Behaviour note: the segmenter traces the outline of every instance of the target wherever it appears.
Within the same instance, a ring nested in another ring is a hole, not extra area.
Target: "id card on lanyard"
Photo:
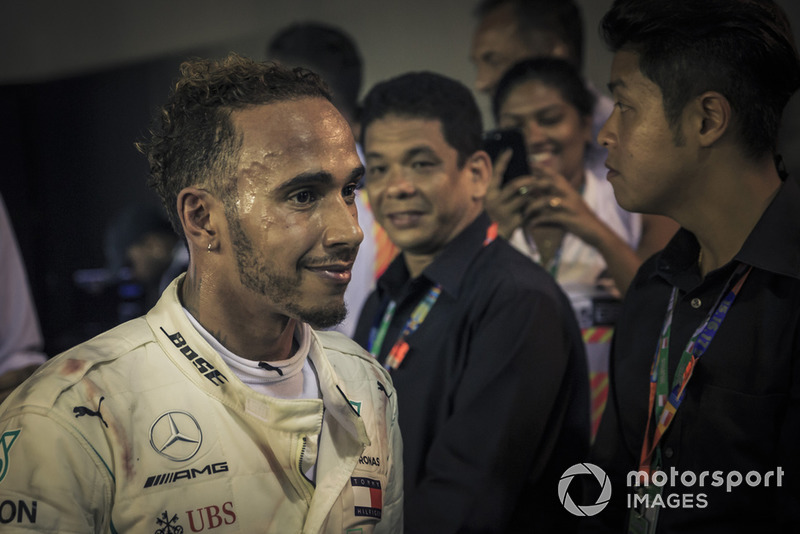
[[[658,345],[651,368],[648,413],[648,418],[640,457],[639,470],[650,475],[661,466],[660,449],[660,441],[669,427],[686,394],[686,388],[697,363],[704,354],[720,327],[753,267],[740,263],[726,283],[714,306],[692,336],[683,351],[670,387],[668,373],[668,361],[670,337],[674,308],[678,299],[678,288],[673,287]],[[659,506],[645,506],[630,511],[628,533],[648,533],[655,532]],[[652,485],[640,489],[652,497],[660,493],[662,488]]]
[[[428,290],[425,296],[413,310],[398,339],[389,352],[383,364],[384,368],[389,371],[396,370],[402,363],[409,349],[407,337],[414,333],[423,322],[441,294],[442,288],[440,284],[436,284]],[[379,324],[372,328],[369,335],[368,350],[374,357],[378,357],[384,344],[386,335],[396,310],[396,303],[393,299],[388,304]],[[487,229],[483,247],[487,246],[495,240],[498,234],[498,223],[493,223]]]

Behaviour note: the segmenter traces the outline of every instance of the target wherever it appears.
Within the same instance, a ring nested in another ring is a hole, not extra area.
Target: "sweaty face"
[[[537,55],[547,55],[548,50],[532,50],[519,36],[512,6],[506,5],[489,12],[480,22],[473,37],[471,59],[476,69],[475,89],[481,92],[492,94],[502,75],[512,66],[519,61]]]
[[[237,193],[225,208],[233,254],[229,281],[232,290],[242,293],[245,301],[255,300],[266,305],[267,311],[305,321],[316,327],[331,326],[341,321],[346,313],[343,296],[351,275],[351,268],[363,235],[358,225],[354,196],[356,185],[363,172],[349,125],[328,101],[321,98],[305,98],[300,100],[264,105],[233,113],[232,119],[243,140],[237,172]]]
[[[367,165],[366,188],[376,220],[384,227],[391,240],[407,255],[435,255],[473,220],[482,209],[483,185],[477,182],[468,164],[458,168],[458,153],[444,138],[440,122],[436,120],[402,118],[391,115],[368,124],[364,147]]]
[[[690,193],[693,180],[692,161],[697,158],[690,144],[676,145],[676,132],[670,127],[664,112],[661,90],[654,82],[643,75],[639,68],[638,55],[629,51],[620,51],[615,54],[611,70],[611,80],[609,86],[615,101],[614,111],[598,134],[598,142],[608,149],[606,165],[609,169],[608,178],[613,187],[618,203],[627,210],[673,216]],[[683,124],[681,120],[678,132],[682,137]]]
[[[537,81],[528,81],[519,84],[511,90],[501,106],[497,124],[504,128],[518,128],[524,133],[531,167],[543,167],[550,168],[563,175],[574,185],[582,184],[584,155],[587,144],[591,141],[591,117],[582,117],[574,106],[563,98],[560,90]]]

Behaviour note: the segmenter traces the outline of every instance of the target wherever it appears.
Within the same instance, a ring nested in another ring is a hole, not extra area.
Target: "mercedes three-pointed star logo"
[[[165,457],[175,461],[185,461],[191,459],[198,451],[202,442],[202,432],[195,418],[187,412],[174,410],[165,413],[156,419],[150,429],[150,442],[155,451]]]

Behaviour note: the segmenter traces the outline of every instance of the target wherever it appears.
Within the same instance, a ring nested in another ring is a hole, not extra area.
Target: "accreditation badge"
[[[656,496],[661,494],[662,488],[653,484],[650,484],[646,486],[637,488],[640,505],[630,510],[627,532],[629,534],[655,534],[658,516],[660,507],[654,505]]]

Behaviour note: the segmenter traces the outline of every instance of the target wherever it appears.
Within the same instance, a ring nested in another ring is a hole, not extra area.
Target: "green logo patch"
[[[20,430],[6,431],[0,438],[0,448],[2,451],[2,457],[0,460],[0,483],[4,478],[8,470],[9,461],[8,456],[10,449],[20,433]]]

